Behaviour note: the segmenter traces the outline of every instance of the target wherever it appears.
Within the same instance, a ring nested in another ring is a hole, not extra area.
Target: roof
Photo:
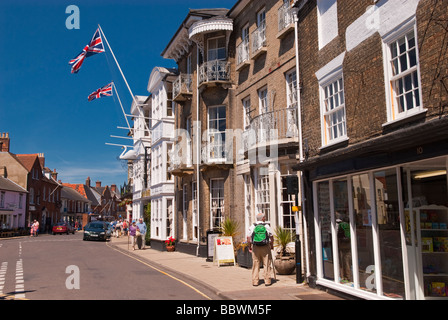
[[[74,189],[70,187],[62,185],[61,196],[61,198],[65,198],[71,200],[87,202],[92,202],[89,200]]]
[[[164,58],[169,59],[174,59],[174,51],[176,51],[175,47],[178,45],[183,45],[183,43],[188,43],[191,41],[188,36],[188,32],[187,30],[194,22],[213,17],[218,16],[225,17],[229,10],[224,8],[215,8],[213,9],[190,9],[189,12],[184,20],[180,25],[178,29],[170,40],[168,44],[161,54]]]
[[[29,172],[31,171],[34,165],[36,160],[38,160],[38,154],[16,154],[15,156],[22,164],[27,170]]]
[[[0,176],[0,190],[10,191],[24,193],[28,193],[27,190],[17,184],[11,180],[10,180],[7,178]]]

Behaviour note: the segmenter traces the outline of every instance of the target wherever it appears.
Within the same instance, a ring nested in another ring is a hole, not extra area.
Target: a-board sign
[[[214,240],[214,263],[217,262],[219,267],[222,264],[227,264],[231,263],[234,265],[236,264],[234,250],[232,237],[216,237]]]

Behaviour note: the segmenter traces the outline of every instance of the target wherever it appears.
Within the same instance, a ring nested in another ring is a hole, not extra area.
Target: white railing
[[[180,74],[178,78],[174,81],[173,86],[173,96],[174,98],[181,94],[182,93],[192,93],[192,75],[190,74]]]
[[[251,34],[252,42],[252,55],[261,49],[266,46],[266,25],[267,24],[263,23]]]
[[[251,144],[260,143],[278,142],[279,140],[298,137],[297,116],[297,107],[287,108],[288,109],[277,110],[261,114],[252,119],[250,125],[246,131],[251,132],[253,135],[248,142],[248,148]]]
[[[237,46],[237,66],[247,61],[249,61],[249,43],[248,39],[244,39],[242,43]]]
[[[199,68],[199,84],[208,82],[221,81],[230,81],[230,62],[223,60],[212,60],[214,61],[209,61],[202,64]]]
[[[293,18],[292,9],[289,3],[286,3],[280,7],[278,11],[278,31],[280,32],[293,23]]]

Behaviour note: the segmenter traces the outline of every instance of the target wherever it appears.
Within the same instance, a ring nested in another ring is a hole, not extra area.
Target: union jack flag
[[[91,101],[95,99],[100,98],[103,96],[112,96],[113,92],[112,91],[113,82],[111,82],[111,83],[93,92],[88,96],[88,100]]]
[[[89,57],[95,54],[105,52],[103,44],[100,33],[99,28],[98,28],[89,44],[85,46],[83,50],[78,56],[73,59],[69,60],[69,64],[72,65],[71,73],[77,73],[81,67],[81,66],[83,62],[86,57]]]

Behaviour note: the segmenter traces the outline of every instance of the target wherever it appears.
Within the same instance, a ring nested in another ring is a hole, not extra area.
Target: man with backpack
[[[259,286],[259,277],[260,263],[263,262],[264,272],[264,282],[266,286],[271,286],[271,278],[272,256],[271,251],[273,248],[273,234],[269,224],[265,223],[265,213],[259,213],[256,217],[257,222],[252,225],[249,229],[247,240],[249,244],[249,249],[252,253],[253,262],[252,271],[252,282],[253,286]]]

